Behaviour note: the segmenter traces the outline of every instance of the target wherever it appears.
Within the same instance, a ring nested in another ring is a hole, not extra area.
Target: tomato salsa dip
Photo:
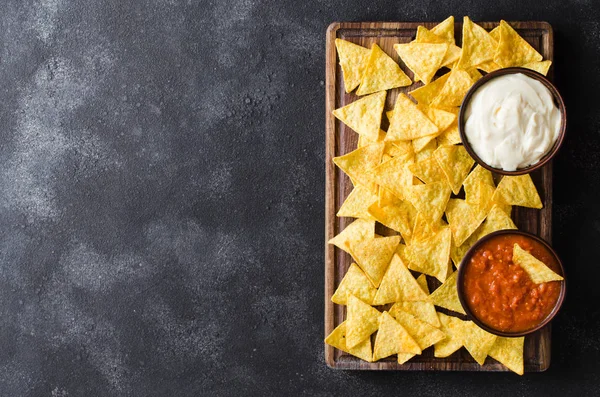
[[[460,266],[465,266],[463,280],[463,293],[466,303],[474,316],[485,325],[499,331],[513,333],[526,331],[534,328],[545,320],[557,304],[561,291],[561,280],[535,284],[527,273],[517,264],[513,263],[513,248],[516,243],[555,272],[561,275],[561,269],[554,256],[542,243],[523,235],[515,234],[502,234],[492,237],[476,248],[468,261]]]

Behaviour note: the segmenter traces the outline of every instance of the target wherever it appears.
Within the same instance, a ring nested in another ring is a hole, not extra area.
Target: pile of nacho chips
[[[542,209],[542,202],[529,175],[502,178],[496,185],[493,174],[475,163],[462,146],[457,125],[457,116],[463,96],[483,72],[514,66],[531,68],[546,74],[550,65],[504,20],[491,33],[464,17],[462,49],[454,41],[454,18],[450,17],[430,30],[420,26],[414,41],[393,46],[406,69],[375,44],[369,49],[338,39],[336,43],[347,93],[357,88],[356,95],[364,96],[332,113],[359,135],[357,149],[335,158],[334,162],[352,181],[354,187],[336,215],[357,218],[329,242],[352,256],[353,262],[331,299],[335,304],[346,305],[347,318],[326,339],[326,343],[369,362],[396,355],[399,363],[404,363],[433,345],[435,357],[447,357],[463,346],[481,366],[488,355],[519,374],[523,373],[523,338],[502,338],[489,334],[470,321],[465,321],[456,288],[456,270],[467,250],[482,236],[498,230],[517,228],[511,219],[512,205]],[[393,108],[386,111],[387,90],[413,85],[413,80],[424,84],[406,93],[398,94]],[[381,129],[384,116],[390,121],[386,132]],[[428,285],[440,285],[433,292]]]

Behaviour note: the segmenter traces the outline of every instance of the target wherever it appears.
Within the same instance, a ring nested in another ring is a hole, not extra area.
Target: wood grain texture
[[[412,79],[413,74],[401,61],[393,49],[393,44],[409,42],[414,39],[419,24],[431,29],[438,22],[410,23],[378,22],[343,22],[331,24],[327,30],[326,47],[326,149],[325,282],[325,336],[345,319],[345,306],[335,305],[329,300],[352,262],[351,256],[326,242],[352,222],[353,218],[339,218],[335,215],[352,188],[349,178],[342,172],[334,167],[333,157],[345,154],[356,148],[358,135],[331,115],[333,110],[355,101],[358,97],[353,93],[347,94],[344,90],[342,75],[338,62],[334,41],[338,37],[369,48],[375,42],[401,66]],[[508,371],[503,365],[488,357],[483,367],[476,363],[464,348],[446,358],[434,358],[432,346],[420,355],[399,366],[394,356],[375,363],[368,363],[325,344],[325,359],[328,366],[339,369],[372,370],[432,370],[455,371]],[[552,162],[531,175],[545,206],[540,210],[518,207],[513,207],[513,219],[520,230],[532,232],[551,242],[552,208]],[[542,372],[550,366],[551,329],[547,327],[527,337],[525,341],[524,359],[526,372]],[[544,59],[553,60],[553,34],[551,26],[545,22],[511,22],[512,26],[535,48],[543,55]],[[390,90],[386,102],[386,110],[391,110],[398,94],[417,88],[422,83],[415,83],[411,86]],[[462,23],[455,23],[455,36],[457,44],[461,43]],[[479,24],[490,31],[498,22],[484,22]],[[440,285],[429,278],[430,288]],[[547,76],[552,80],[553,67]],[[386,232],[378,228],[377,233]]]

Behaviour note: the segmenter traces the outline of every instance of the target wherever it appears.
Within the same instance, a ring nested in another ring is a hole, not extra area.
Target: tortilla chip
[[[427,84],[431,81],[437,71],[441,66],[449,46],[446,42],[440,43],[411,42],[403,44],[395,44],[394,48],[406,65],[415,75],[415,79]]]
[[[500,25],[497,26],[489,32],[490,36],[497,42],[499,42],[500,38]]]
[[[373,304],[377,306],[402,301],[427,301],[428,297],[421,288],[401,259],[399,255],[394,255],[377,291],[374,299]]]
[[[450,196],[451,191],[447,183],[438,182],[421,185],[413,185],[405,191],[405,197],[412,203],[414,207],[426,217],[429,222],[434,222],[441,218]]]
[[[467,69],[481,64],[494,58],[495,51],[497,43],[484,28],[472,22],[466,15],[463,20],[462,53],[460,58],[456,67],[459,69]]]
[[[527,63],[521,66],[521,67],[530,69],[538,72],[545,76],[546,76],[550,67],[552,63],[549,59],[544,61]]]
[[[464,181],[465,196],[467,203],[475,205],[479,202],[479,183],[482,182],[486,184],[495,188],[492,173],[478,164],[470,173]]]
[[[514,205],[539,209],[543,208],[542,203],[534,184],[529,174],[523,174],[525,175],[513,176],[504,176],[498,185],[493,197],[493,201]]]
[[[426,276],[427,275],[421,274],[416,280],[419,285],[424,292],[428,295],[429,295],[429,289]]]
[[[417,212],[414,222],[412,237],[416,240],[420,241],[432,237],[440,231],[447,225],[441,218],[436,222],[432,222],[428,220],[427,216],[419,212]]]
[[[382,163],[373,169],[368,178],[388,190],[402,200],[405,196],[405,192],[412,184],[412,175],[408,169],[408,165],[412,163],[413,161],[412,155],[408,156],[398,156]]]
[[[496,70],[498,70],[502,68],[501,66],[497,64],[493,61],[488,61],[483,63],[476,66],[478,70],[479,69],[485,71],[486,73],[490,73]]]
[[[455,68],[449,74],[447,81],[432,102],[430,106],[439,107],[441,106],[452,107],[460,106],[465,95],[474,82],[468,72],[464,70],[460,70]]]
[[[353,182],[361,185],[369,190],[372,194],[376,194],[377,190],[377,186],[369,172],[379,165],[383,154],[384,143],[376,143],[359,148],[345,155],[333,158],[333,162],[345,173],[351,178]]]
[[[448,44],[447,50],[441,63],[441,67],[450,65],[457,61],[460,57],[461,53],[460,47],[456,46],[453,39],[451,43],[444,37],[439,36],[434,33],[423,26],[418,26],[417,31],[416,38],[414,42],[419,43],[426,43],[437,44],[444,43]]]
[[[368,49],[345,40],[340,39],[336,39],[335,43],[340,61],[340,65],[342,69],[345,90],[348,94],[357,87],[360,83],[368,62],[371,51]]]
[[[483,365],[488,354],[496,340],[497,336],[490,333],[480,328],[474,323],[471,320],[464,323],[465,330],[464,339],[464,346],[475,360],[481,365]]]
[[[359,87],[356,94],[360,96],[393,88],[412,85],[411,79],[402,71],[397,63],[380,48],[377,44],[373,44],[370,56]]]
[[[377,236],[372,239],[364,239],[355,244],[351,249],[351,254],[357,263],[367,276],[374,287],[379,287],[381,281],[393,255],[400,241],[400,236],[380,237]]]
[[[380,312],[353,295],[349,295],[348,299],[346,327],[346,344],[349,349],[356,346],[367,338],[378,329]]]
[[[419,162],[430,157],[437,148],[438,146],[437,141],[438,140],[434,139],[432,141],[428,143],[425,147],[415,154],[414,160],[415,162]]]
[[[456,246],[462,245],[476,230],[484,220],[486,213],[484,212],[480,213],[477,207],[469,205],[465,200],[459,199],[450,199],[446,209],[446,216],[452,232],[453,242]]]
[[[419,319],[411,314],[399,309],[399,306],[394,306],[398,308],[394,311],[393,316],[408,332],[417,343],[422,351],[423,350],[437,342],[445,338],[445,334],[443,332],[429,324]]]
[[[529,63],[542,61],[543,57],[505,21],[501,19],[499,27],[499,34],[500,38],[497,45],[493,60],[496,63],[502,67],[520,66]]]
[[[388,141],[410,140],[438,133],[439,129],[405,94],[400,93],[397,98],[392,119],[385,139]]]
[[[430,105],[434,100],[438,94],[439,94],[450,75],[450,73],[447,73],[442,76],[429,83],[409,92],[410,95],[417,100],[420,105]]]
[[[334,116],[360,135],[364,135],[369,141],[377,141],[380,131],[381,121],[385,103],[386,95],[386,91],[382,91],[357,100],[341,108],[336,109],[332,112]]]
[[[435,348],[434,356],[440,358],[448,357],[449,356],[458,350],[463,346],[464,334],[464,321],[456,317],[449,316],[443,313],[438,313],[439,320],[441,324],[440,330],[445,333],[446,337],[434,344]]]
[[[375,232],[375,221],[361,219],[357,219],[349,225],[339,234],[328,241],[328,244],[332,244],[345,251],[346,252],[351,253],[351,248],[364,239],[370,239],[374,238]]]
[[[447,183],[446,177],[435,158],[432,156],[428,158],[419,162],[408,165],[408,169],[411,173],[422,181],[426,184],[430,184],[436,182]]]
[[[353,262],[330,300],[335,303],[341,305],[347,305],[347,298],[348,294],[352,294],[366,303],[372,306],[373,300],[377,292],[359,266],[354,263]]]
[[[433,304],[440,307],[462,314],[466,314],[461,304],[459,299],[456,285],[458,272],[455,271],[446,279],[444,283],[433,292],[430,296]]]
[[[439,146],[448,145],[453,145],[462,143],[462,141],[458,127],[458,122],[454,122],[454,123],[440,134],[437,138],[438,144]]]
[[[413,238],[411,241],[411,245],[406,248],[406,255],[409,261],[409,269],[417,271],[435,277],[442,282],[446,279],[448,271],[448,265],[451,243],[451,233],[450,228],[446,227],[431,237],[424,240],[417,240]]]
[[[451,145],[449,146],[439,146],[433,154],[440,167],[446,176],[448,182],[451,187],[454,194],[458,194],[464,181],[472,167],[475,161],[470,156],[467,152],[464,146]]]
[[[414,156],[413,148],[410,141],[396,141],[394,142],[386,142],[386,150],[389,155],[393,157],[396,157],[400,155],[405,156],[406,159],[409,156]]]
[[[383,225],[400,233],[405,240],[410,238],[416,215],[416,210],[412,204],[407,201],[397,200],[396,202],[391,204],[381,203],[373,203],[368,209],[369,215]]]
[[[372,362],[372,356],[371,339],[367,338],[362,342],[350,349],[347,348],[346,341],[346,325],[347,321],[345,321],[333,330],[331,334],[326,337],[325,342],[326,343],[336,348],[359,358],[368,362]]]
[[[430,107],[426,105],[420,105],[419,103],[418,108],[439,128],[439,133],[415,139],[412,141],[414,150],[415,152],[419,152],[424,148],[443,131],[450,127],[456,120],[456,114],[440,109]]]
[[[491,357],[498,361],[512,371],[522,376],[524,372],[524,359],[523,355],[524,345],[524,337],[519,337],[515,338],[511,337],[497,337],[494,343],[488,353]]]
[[[380,318],[379,329],[375,341],[373,357],[373,361],[376,361],[394,354],[403,352],[407,353],[420,354],[421,350],[416,342],[409,334],[405,328],[401,325],[387,312],[383,312]]]
[[[373,143],[383,142],[386,134],[386,132],[380,129],[379,134],[376,140],[377,141],[373,141],[368,138],[364,135],[359,135],[358,139],[357,148],[358,148],[369,145]],[[387,146],[386,144],[386,148],[387,150]]]
[[[455,44],[454,33],[454,18],[455,17],[451,16],[446,19],[431,29],[431,32],[445,39],[449,44]]]
[[[367,212],[370,205],[377,202],[378,197],[369,190],[359,185],[357,185],[348,196],[340,208],[336,216],[341,217],[349,217],[360,218],[368,220],[375,219]]]
[[[529,276],[534,283],[537,284],[554,281],[561,281],[565,279],[553,271],[545,264],[527,251],[521,248],[518,244],[514,244],[513,255],[512,261],[521,267]]]

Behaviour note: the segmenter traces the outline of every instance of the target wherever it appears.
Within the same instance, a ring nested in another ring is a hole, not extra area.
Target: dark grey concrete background
[[[592,0],[564,1],[379,1],[277,1],[156,1],[12,0],[0,4],[0,396],[12,396],[359,395],[576,395],[600,394],[600,244],[600,135],[600,5]],[[570,289],[566,305],[554,324],[551,368],[546,373],[526,375],[471,373],[365,373],[332,371],[323,361],[324,41],[327,24],[339,20],[438,21],[449,15],[469,15],[475,20],[548,20],[556,32],[556,81],[569,107],[569,136],[555,164],[554,242],[567,267]]]

